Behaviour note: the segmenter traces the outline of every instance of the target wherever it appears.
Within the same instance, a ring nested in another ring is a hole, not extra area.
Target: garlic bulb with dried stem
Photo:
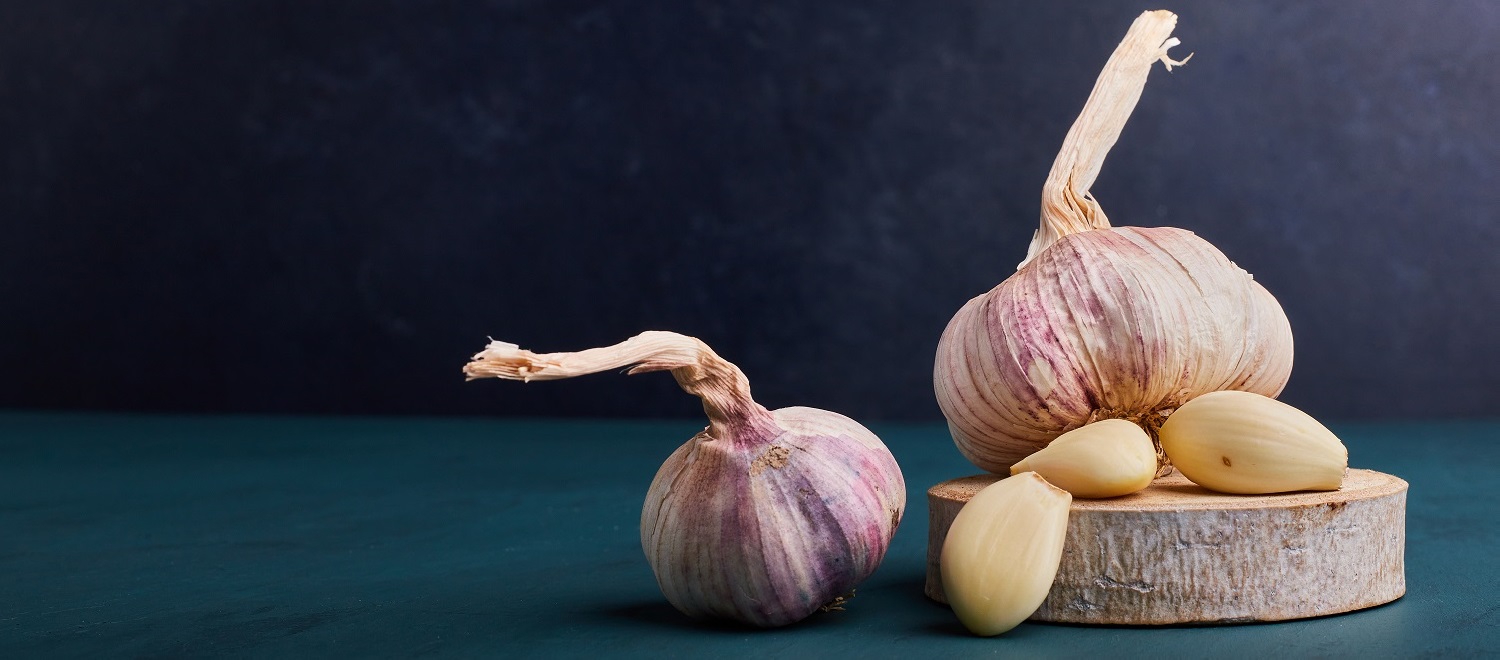
[[[875,435],[851,419],[829,411],[797,406],[770,411],[753,401],[745,375],[699,340],[670,332],[646,332],[617,345],[571,353],[536,354],[503,342],[492,342],[463,368],[470,379],[492,377],[526,381],[567,378],[634,365],[628,373],[669,370],[683,389],[701,399],[710,425],[671,454],[653,479],[642,513],[641,542],[663,593],[675,608],[693,617],[733,620],[767,628],[797,622],[824,606],[839,602],[880,565],[905,508],[904,480],[894,457]]]
[[[1151,67],[1159,60],[1169,69],[1182,63],[1168,57],[1176,15],[1156,10],[1139,16],[1107,63],[1081,113],[1066,137],[1044,187],[1040,226],[1018,271],[987,293],[969,301],[957,312],[941,337],[934,369],[935,392],[959,450],[980,468],[1001,473],[1063,433],[1097,419],[1122,418],[1137,422],[1153,433],[1172,410],[1198,395],[1219,390],[1243,390],[1275,397],[1290,377],[1293,344],[1289,322],[1274,297],[1212,245],[1190,232],[1173,228],[1112,227],[1089,189],[1140,96]]]

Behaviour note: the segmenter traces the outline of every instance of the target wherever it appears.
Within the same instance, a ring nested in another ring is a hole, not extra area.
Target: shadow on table
[[[732,632],[741,634],[793,629],[806,630],[818,629],[826,625],[838,625],[838,617],[817,613],[800,622],[779,628],[761,628],[731,621],[694,619],[678,611],[663,599],[631,603],[615,603],[602,606],[596,613],[613,621],[679,631],[692,630],[719,633]]]

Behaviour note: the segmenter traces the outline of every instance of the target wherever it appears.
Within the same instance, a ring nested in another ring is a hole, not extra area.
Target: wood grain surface
[[[1346,612],[1389,602],[1405,594],[1404,562],[1406,481],[1371,470],[1351,469],[1339,491],[1250,496],[1217,494],[1197,486],[1176,472],[1160,478],[1144,491],[1124,497],[1098,500],[1075,499],[1071,507],[1064,555],[1050,595],[1031,619],[1040,621],[1134,625],[1285,620]],[[956,513],[977,492],[1001,476],[989,473],[941,482],[928,490],[930,517],[926,594],[944,603],[939,564],[942,541]]]

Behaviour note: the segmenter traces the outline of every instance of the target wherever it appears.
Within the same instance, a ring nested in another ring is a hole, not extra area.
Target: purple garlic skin
[[[662,591],[674,608],[696,618],[733,620],[761,627],[781,626],[799,621],[846,594],[875,571],[883,558],[903,514],[906,497],[903,477],[893,456],[874,434],[844,415],[812,408],[792,407],[749,414],[721,428],[719,437],[711,437],[707,429],[675,451],[655,475],[642,512],[642,545]]]
[[[522,381],[563,379],[629,366],[629,374],[669,370],[681,388],[700,399],[711,424],[673,453],[655,475],[642,512],[642,545],[663,593],[676,608],[693,617],[727,619],[770,628],[796,622],[847,594],[880,565],[905,508],[905,484],[894,457],[874,434],[844,415],[800,406],[770,411],[753,401],[746,375],[696,338],[665,331],[648,331],[614,345],[574,352],[537,354],[506,342],[492,341],[463,368],[469,379],[492,377]]]
[[[1108,227],[1064,235],[990,292],[969,301],[951,320],[940,341],[934,371],[935,392],[953,437],[962,454],[982,469],[1001,473],[1063,433],[1100,418],[1124,418],[1148,424],[1196,396],[1218,390],[1242,390],[1275,397],[1288,381],[1292,365],[1292,333],[1286,316],[1273,296],[1208,242],[1185,230],[1170,228]]]

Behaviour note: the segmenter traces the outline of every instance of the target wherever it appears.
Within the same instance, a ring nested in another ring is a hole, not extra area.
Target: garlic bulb
[[[571,353],[536,354],[502,342],[493,342],[463,369],[469,378],[496,377],[522,381],[560,379],[633,365],[630,374],[669,369],[684,390],[701,398],[710,425],[671,454],[654,477],[642,512],[641,543],[662,591],[672,606],[692,617],[733,620],[767,628],[793,623],[848,594],[880,565],[905,508],[905,486],[899,467],[883,443],[863,426],[838,413],[803,407],[768,410],[753,401],[744,374],[697,339],[668,332],[647,332],[614,346]]]
[[[1044,187],[1041,224],[1019,271],[987,293],[968,301],[951,320],[941,338],[933,371],[937,398],[959,450],[980,468],[1001,473],[1063,433],[1094,420],[1123,417],[1154,431],[1171,410],[1198,395],[1219,390],[1243,390],[1275,397],[1286,383],[1292,364],[1292,337],[1288,320],[1274,297],[1212,245],[1188,231],[1172,228],[1113,227],[1088,191],[1142,91],[1151,66],[1160,59],[1169,68],[1183,63],[1168,58],[1176,16],[1161,10],[1140,15],[1106,65],[1083,110],[1067,137]]]

